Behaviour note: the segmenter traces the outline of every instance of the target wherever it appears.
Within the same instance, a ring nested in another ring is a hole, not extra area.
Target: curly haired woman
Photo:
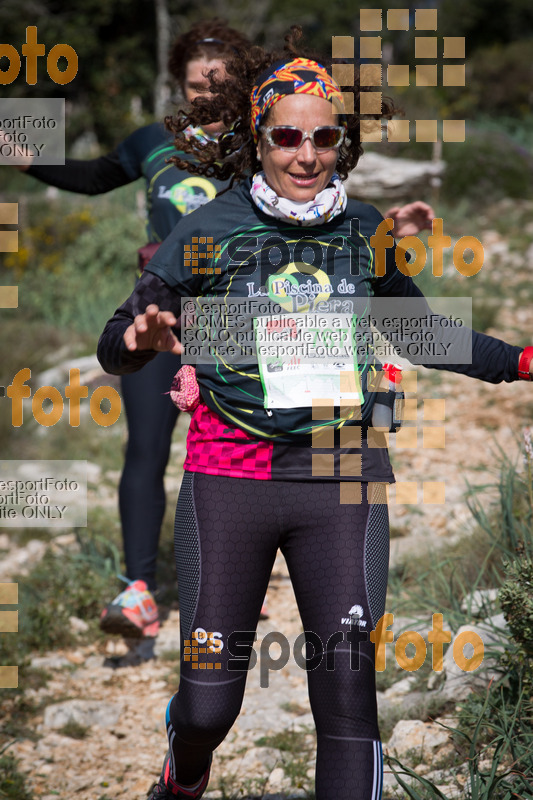
[[[180,600],[182,653],[179,691],[168,704],[166,722],[170,748],[150,800],[201,798],[208,783],[212,753],[224,739],[239,714],[261,604],[278,548],[286,558],[306,637],[309,694],[317,731],[316,800],[377,800],[381,797],[382,761],[375,688],[374,645],[368,634],[384,613],[388,565],[388,521],[384,485],[394,480],[387,450],[368,444],[375,393],[370,392],[370,357],[353,375],[361,390],[345,393],[330,368],[305,383],[305,369],[283,360],[273,372],[262,358],[258,331],[283,323],[283,316],[257,312],[250,329],[258,336],[251,356],[237,363],[219,355],[196,366],[201,400],[192,417],[187,443],[185,474],[177,506],[175,534]],[[382,219],[374,207],[346,198],[342,181],[361,155],[359,115],[345,112],[342,93],[325,62],[297,49],[298,31],[293,31],[282,54],[255,48],[237,62],[227,63],[228,81],[211,81],[212,100],[197,100],[192,113],[175,118],[176,146],[196,156],[196,174],[234,180],[237,185],[180,223],[155,256],[132,295],[108,322],[99,344],[99,360],[109,372],[137,370],[159,351],[182,352],[174,330],[183,297],[225,302],[258,298],[294,318],[297,296],[302,319],[313,309],[337,319],[336,302],[365,303],[371,296],[424,299],[409,276],[396,269],[392,247],[388,252],[384,271],[377,268],[370,240]],[[489,336],[473,333],[471,364],[442,364],[446,369],[494,382],[518,380],[519,368],[528,376],[533,347],[524,352]],[[203,125],[220,118],[229,132],[214,142],[200,144],[183,138],[188,124]],[[208,235],[218,256],[205,261],[205,269],[193,269],[184,256],[192,242]],[[359,626],[345,624],[350,609],[357,607]],[[190,655],[193,644],[200,644],[202,666]],[[394,109],[386,102],[381,113],[389,117]]]

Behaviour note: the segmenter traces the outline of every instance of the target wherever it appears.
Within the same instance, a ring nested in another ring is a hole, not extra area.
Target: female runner
[[[382,487],[394,479],[386,448],[369,446],[372,404],[368,364],[354,370],[344,397],[341,383],[316,371],[316,391],[304,391],[305,374],[282,358],[268,361],[256,345],[251,359],[234,362],[226,355],[196,366],[201,400],[192,417],[188,436],[185,472],[177,507],[175,533],[180,601],[182,648],[180,689],[167,706],[166,721],[170,749],[150,800],[200,798],[207,785],[212,754],[239,715],[245,686],[246,670],[262,601],[278,547],[286,558],[307,640],[309,697],[317,729],[316,800],[377,800],[381,797],[382,763],[375,690],[374,645],[368,635],[384,612],[388,563],[388,517]],[[181,297],[243,302],[277,303],[288,316],[256,314],[254,333],[278,329],[290,333],[298,308],[306,318],[310,308],[337,318],[338,303],[359,302],[374,296],[424,299],[410,278],[396,268],[392,247],[379,270],[370,240],[382,218],[375,208],[346,198],[341,179],[355,166],[361,152],[358,114],[345,114],[342,95],[324,61],[311,59],[296,48],[298,33],[294,30],[282,55],[255,48],[237,64],[227,63],[229,81],[212,83],[212,101],[175,120],[176,145],[181,150],[185,126],[222,118],[232,133],[197,148],[200,174],[234,175],[238,185],[179,223],[153,259],[130,297],[107,324],[99,343],[99,358],[106,371],[124,373],[138,369],[160,351],[183,352],[173,328],[181,311]],[[438,366],[492,382],[512,381],[521,376],[529,379],[533,348],[521,349],[473,332],[471,363]],[[208,246],[220,255],[190,265],[191,245]],[[202,667],[189,653],[196,643],[203,643]],[[357,605],[358,631],[344,620]],[[349,395],[360,379],[360,395]]]
[[[159,629],[159,614],[153,594],[156,588],[156,565],[160,532],[165,509],[164,475],[169,456],[172,434],[179,412],[168,396],[168,389],[180,364],[179,357],[170,353],[162,353],[138,373],[122,377],[122,390],[128,426],[128,440],[119,491],[119,505],[127,575],[130,583],[103,611],[100,624],[106,632],[134,636],[156,636]],[[147,230],[148,244],[140,253],[141,268],[182,217],[209,201],[228,183],[213,177],[192,177],[186,169],[192,157],[183,154],[183,166],[179,168],[166,160],[175,152],[171,136],[162,123],[154,123],[138,129],[119,144],[113,152],[93,160],[66,159],[65,166],[26,165],[18,168],[42,181],[68,191],[92,195],[107,192],[141,178],[145,179],[148,216]],[[245,36],[221,20],[213,19],[196,24],[174,41],[169,58],[169,70],[187,102],[191,102],[208,88],[207,72],[214,69],[224,76],[224,61],[250,48],[250,42]],[[219,134],[223,127],[222,123],[214,122],[201,127],[192,125],[186,132],[186,138],[209,139]]]

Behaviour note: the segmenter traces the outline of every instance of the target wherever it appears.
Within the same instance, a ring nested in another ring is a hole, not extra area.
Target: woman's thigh
[[[282,546],[289,568],[308,643],[308,674],[310,697],[318,732],[334,736],[355,736],[372,739],[379,738],[375,692],[374,644],[369,635],[384,612],[387,581],[389,546],[387,505],[368,505],[364,500],[366,493],[363,486],[363,503],[351,505],[339,503],[339,484],[310,484],[301,484],[297,515],[293,514],[293,524]]]
[[[255,632],[261,607],[279,543],[280,519],[275,489],[271,482],[233,478],[185,472],[177,506],[175,528],[175,550],[179,593],[181,633],[184,641],[208,639],[206,661],[214,666],[201,668],[204,673],[226,673],[236,637],[239,632]]]

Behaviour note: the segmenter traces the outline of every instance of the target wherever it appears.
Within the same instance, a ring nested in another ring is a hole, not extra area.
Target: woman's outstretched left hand
[[[169,311],[161,311],[157,305],[152,304],[146,307],[145,313],[136,316],[133,323],[124,331],[123,340],[129,351],[141,350],[169,351],[178,355],[183,352],[183,346],[170,328],[178,323],[175,315]]]
[[[394,222],[392,233],[395,238],[401,238],[405,236],[415,235],[424,229],[432,229],[432,220],[436,217],[433,208],[423,201],[415,201],[401,207],[397,206],[390,208],[384,215],[385,218],[392,218]]]

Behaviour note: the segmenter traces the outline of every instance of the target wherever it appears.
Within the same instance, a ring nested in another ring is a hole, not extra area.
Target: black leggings
[[[192,785],[206,769],[210,753],[222,742],[240,711],[245,686],[248,645],[255,629],[278,546],[286,558],[308,644],[308,681],[311,706],[317,730],[316,800],[379,800],[382,772],[375,687],[374,646],[368,635],[384,612],[388,564],[388,512],[385,504],[340,505],[337,483],[264,481],[185,473],[176,511],[175,544],[180,604],[182,645],[180,688],[167,709],[167,727],[172,750],[171,775],[180,783]],[[362,619],[358,630],[349,622],[354,612]]]
[[[160,531],[165,509],[164,475],[169,456],[172,434],[179,412],[168,395],[173,377],[180,366],[180,359],[171,353],[160,353],[138,372],[122,376],[122,392],[128,425],[128,440],[123,471],[119,488],[119,504],[127,574],[130,580],[144,579],[152,592],[156,587],[155,573]]]

